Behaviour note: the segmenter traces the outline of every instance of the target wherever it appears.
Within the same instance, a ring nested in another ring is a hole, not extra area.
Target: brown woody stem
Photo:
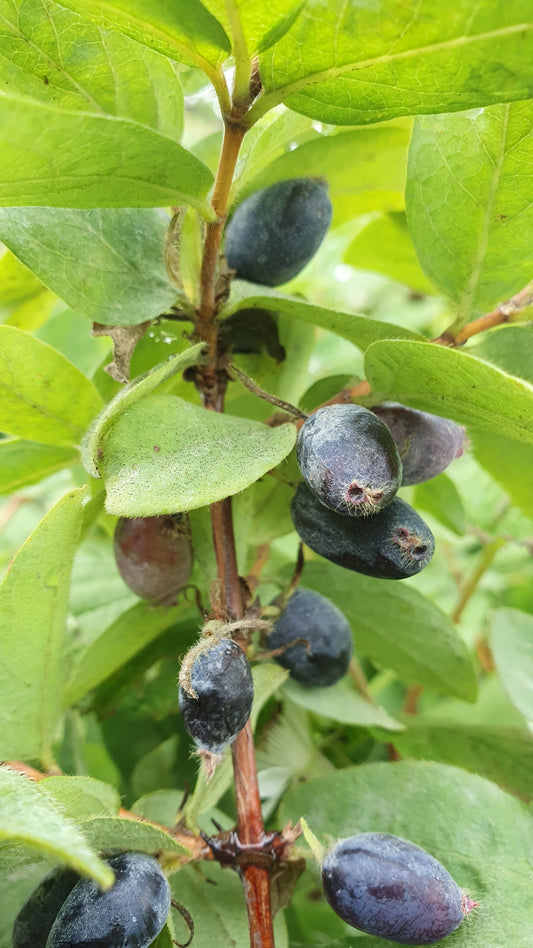
[[[433,341],[438,344],[454,347],[460,346],[473,336],[501,324],[512,321],[514,316],[533,304],[533,280],[521,290],[491,312],[468,323],[455,334],[452,327]]]

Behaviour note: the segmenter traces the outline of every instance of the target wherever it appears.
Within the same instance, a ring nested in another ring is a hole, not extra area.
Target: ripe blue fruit
[[[431,945],[455,930],[475,904],[465,897],[444,866],[423,849],[402,838],[382,833],[364,833],[338,842],[325,858],[322,867],[322,883],[327,900],[332,908],[345,922],[366,933],[383,937],[399,944],[420,945]]]
[[[389,579],[402,579],[420,572],[429,562],[434,552],[435,542],[430,529],[410,505],[397,497],[384,510],[372,517],[355,519],[346,517],[327,508],[319,502],[306,485],[301,483],[291,501],[291,515],[296,530],[305,544],[317,553],[332,562],[351,570],[374,577]]]
[[[347,671],[352,652],[352,637],[350,625],[340,609],[324,596],[310,590],[298,588],[291,595],[280,616],[275,622],[266,642],[268,649],[279,649],[297,638],[305,639],[308,645],[297,644],[287,647],[275,660],[289,670],[291,677],[308,686],[330,686],[337,682]]]
[[[107,861],[115,873],[115,882],[109,890],[103,892],[93,880],[81,879],[67,897],[55,920],[46,943],[46,948],[148,948],[163,928],[170,909],[170,887],[157,861],[152,857],[143,853],[127,852],[112,856]]]
[[[193,557],[188,517],[184,514],[175,514],[142,518],[120,518],[117,523],[114,536],[114,549],[117,566],[126,585],[137,595],[144,599],[155,602],[171,601],[188,582],[191,574]]]
[[[345,516],[356,517],[375,515],[392,501],[400,485],[402,473],[402,464],[390,431],[371,411],[353,404],[327,406],[318,410],[307,419],[299,432],[296,446],[298,462],[303,478],[321,503]]]
[[[326,183],[309,178],[281,181],[254,194],[239,205],[226,228],[225,245],[225,255],[229,267],[236,271],[237,278],[275,287],[295,277],[313,257],[325,236],[331,220],[332,208],[328,195]]]
[[[220,755],[225,747],[232,742],[248,720],[252,706],[254,690],[250,665],[240,646],[232,640],[224,638],[203,648],[197,647],[191,651],[191,662],[186,658],[180,674],[179,705],[185,726],[200,750],[213,755]],[[188,669],[184,676],[184,665]]]
[[[12,936],[12,948],[46,948],[47,938],[58,913],[67,897],[81,877],[76,872],[67,868],[61,867],[54,870],[46,876],[32,892],[22,907],[15,919]]]
[[[462,454],[464,439],[464,429],[448,419],[414,409],[395,403],[384,403],[373,407],[372,411],[383,421],[390,431],[395,442],[403,465],[402,485],[411,485],[424,482],[440,474],[454,459]]]
[[[286,355],[284,347],[280,344],[277,313],[262,309],[241,309],[220,322],[219,333],[220,350],[239,354],[262,353],[266,350],[267,354],[278,363],[282,362]]]

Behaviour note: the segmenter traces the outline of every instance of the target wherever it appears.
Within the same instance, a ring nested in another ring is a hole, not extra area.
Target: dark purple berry
[[[265,285],[274,286],[287,282],[299,273],[316,253],[328,229],[332,214],[332,207],[328,196],[326,183],[308,177],[277,182],[271,186],[254,194],[237,207],[226,229],[225,242],[225,254],[228,266],[235,271],[237,278]]]
[[[319,409],[306,420],[299,433],[296,447],[298,463],[304,480],[321,503],[345,516],[360,517],[376,514],[391,502],[400,485],[402,466],[394,441],[387,427],[370,411],[358,405],[348,404],[329,406]]]
[[[109,890],[103,892],[92,879],[83,879],[78,882],[66,899],[49,934],[46,948],[148,948],[161,931],[166,921],[170,908],[170,887],[157,861],[152,857],[143,853],[125,852],[113,856],[106,860],[115,873],[115,882]]]
[[[116,563],[123,580],[134,593],[144,599],[155,602],[164,602],[172,600],[180,590],[186,586],[190,578],[193,558],[188,517],[184,514],[177,514],[133,519],[120,518],[117,523],[114,538],[114,547]]]
[[[196,646],[185,659],[180,673],[179,704],[185,726],[201,752],[217,756],[232,742],[248,720],[251,710],[254,692],[252,675],[248,659],[238,644],[232,640],[224,638],[214,643],[206,642],[204,646]]]
[[[12,948],[46,948],[48,935],[64,902],[80,878],[76,872],[68,868],[60,867],[48,874],[31,893],[19,912],[14,923],[12,938]]]
[[[374,577],[389,579],[402,579],[420,572],[431,561],[435,544],[433,535],[421,517],[405,502],[397,497],[384,510],[372,517],[355,519],[346,517],[327,508],[320,503],[306,485],[301,483],[291,502],[291,514],[295,528],[304,543],[317,553],[332,562],[351,570]]]
[[[237,354],[248,354],[255,353],[260,354],[264,351],[279,364],[285,359],[285,348],[280,344],[277,317],[276,313],[262,309],[244,309],[236,312],[220,322],[219,337],[220,348],[222,352],[229,352]]]
[[[379,936],[400,944],[417,945],[431,945],[453,932],[476,904],[464,895],[442,864],[420,847],[399,837],[382,833],[364,833],[338,842],[325,858],[322,867],[322,882],[327,901],[338,916],[350,925],[366,933]]]
[[[450,420],[395,403],[384,403],[371,409],[382,420],[389,429],[396,444],[403,466],[402,485],[412,485],[426,481],[440,474],[454,459],[462,454],[464,439],[464,429]]]
[[[291,595],[280,616],[275,622],[266,640],[267,647],[272,650],[282,648],[295,639],[304,639],[306,644],[290,645],[275,657],[278,663],[289,670],[292,677],[303,684],[320,687],[333,685],[346,673],[352,653],[352,635],[350,625],[340,609],[324,596],[310,590],[298,588]]]

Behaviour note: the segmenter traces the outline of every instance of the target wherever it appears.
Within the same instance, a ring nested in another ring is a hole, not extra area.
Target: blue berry
[[[372,412],[383,421],[390,431],[398,450],[403,465],[402,485],[411,485],[421,483],[435,477],[447,468],[453,459],[461,455],[464,442],[464,429],[448,419],[414,409],[395,403],[385,403],[372,407]]]
[[[46,948],[47,938],[58,913],[67,897],[79,880],[79,875],[74,871],[68,868],[60,867],[48,874],[31,893],[19,912],[14,923],[12,938],[12,948]]]
[[[392,501],[400,485],[402,473],[402,464],[391,433],[373,412],[354,404],[328,406],[318,410],[307,419],[299,433],[297,443],[297,458],[301,473],[308,486],[322,504],[346,516],[355,517],[375,515]]]
[[[325,236],[331,220],[332,208],[325,183],[308,178],[281,181],[254,194],[239,205],[226,228],[225,253],[228,266],[235,271],[238,278],[265,285],[274,286],[284,283],[296,276],[313,257]]]
[[[420,572],[430,561],[434,552],[435,543],[432,533],[419,515],[405,502],[397,497],[381,512],[369,518],[348,518],[327,508],[320,503],[306,485],[301,483],[291,501],[291,514],[295,528],[304,543],[317,553],[332,562],[351,570],[374,577],[388,579],[402,579]]]
[[[109,890],[103,892],[92,879],[82,879],[74,887],[63,904],[52,927],[45,948],[148,948],[160,932],[165,924],[170,908],[170,887],[157,861],[152,857],[143,853],[126,852],[112,856],[107,861],[115,873],[115,882]]]
[[[431,945],[454,931],[475,904],[465,897],[444,866],[423,849],[402,838],[382,833],[364,833],[338,842],[325,858],[322,867],[322,883],[327,900],[337,915],[350,925],[366,933],[379,936],[400,944],[419,945]]]
[[[248,720],[251,710],[254,692],[252,675],[248,660],[239,645],[232,640],[224,638],[213,644],[207,642],[205,648],[197,650],[187,672],[187,685],[183,685],[183,674],[180,675],[179,704],[185,726],[200,750],[213,755],[220,755],[225,747],[232,742]]]
[[[352,635],[349,623],[341,611],[327,598],[310,590],[299,588],[292,593],[281,615],[275,622],[266,642],[268,649],[277,649],[298,638],[305,639],[307,644],[297,644],[287,647],[275,660],[289,670],[292,677],[303,684],[311,686],[330,686],[337,682],[347,671],[352,652]]]

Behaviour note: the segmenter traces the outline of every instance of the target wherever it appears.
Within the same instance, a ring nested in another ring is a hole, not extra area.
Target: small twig
[[[357,691],[363,698],[371,704],[375,704],[374,698],[368,688],[368,683],[359,662],[352,656],[348,669],[348,673],[351,677]]]
[[[470,599],[474,593],[482,577],[491,564],[499,550],[508,542],[506,538],[498,537],[485,546],[480,561],[469,578],[464,585],[455,608],[451,616],[452,622],[457,623],[461,620],[463,612]]]
[[[513,317],[533,304],[533,280],[512,297],[501,304],[492,311],[468,323],[456,333],[453,326],[432,341],[438,344],[453,347],[461,346],[469,339],[475,335],[501,324],[513,321]]]
[[[402,709],[405,714],[414,715],[418,712],[418,702],[423,692],[423,689],[421,685],[413,685],[407,689]]]
[[[304,421],[309,417],[308,413],[304,412],[293,405],[272,395],[261,388],[249,378],[246,374],[236,367],[234,363],[230,363],[227,368],[231,376],[236,376],[245,388],[263,400],[266,401]]]

